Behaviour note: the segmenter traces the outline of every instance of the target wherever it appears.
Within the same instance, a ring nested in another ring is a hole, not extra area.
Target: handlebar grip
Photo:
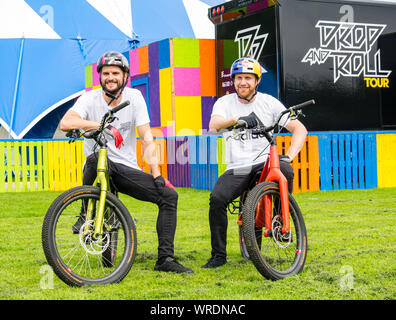
[[[315,104],[315,100],[312,99],[312,100],[307,101],[300,104],[296,105],[292,107],[294,110],[298,110],[303,108],[312,104]]]
[[[240,120],[236,121],[238,122],[232,127],[236,129],[241,128],[245,128],[247,125],[246,121]]]
[[[111,110],[111,114],[112,112],[113,114],[117,112],[130,104],[130,101],[128,100],[115,107]]]
[[[242,120],[238,120],[236,124],[221,130],[219,131],[221,132],[228,131],[232,131],[233,129],[237,129],[246,127],[246,122]]]

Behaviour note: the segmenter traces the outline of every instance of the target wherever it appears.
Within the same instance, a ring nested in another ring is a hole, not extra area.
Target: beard
[[[250,88],[243,88],[243,90],[236,88],[235,90],[240,97],[249,99],[255,92],[255,87],[254,89]]]
[[[101,85],[103,89],[107,92],[112,95],[116,95],[120,90],[121,89],[123,84],[119,81],[115,82],[116,81],[108,81],[105,83],[104,84],[101,80]],[[118,85],[113,89],[109,89],[107,85],[111,83],[115,83]]]

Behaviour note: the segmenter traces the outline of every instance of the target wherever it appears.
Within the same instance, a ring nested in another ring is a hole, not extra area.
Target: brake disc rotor
[[[108,247],[110,242],[110,238],[108,233],[103,234],[101,237],[95,238],[93,237],[94,233],[94,220],[89,220],[84,223],[80,228],[79,237],[80,243],[81,245],[87,253],[97,255],[102,254]]]
[[[283,225],[282,217],[279,215],[277,215],[273,218],[272,223],[272,230],[271,228],[272,233],[272,237],[275,242],[279,247],[283,248],[287,248],[290,244],[292,241],[292,237],[291,230],[287,233],[282,233],[282,229]]]

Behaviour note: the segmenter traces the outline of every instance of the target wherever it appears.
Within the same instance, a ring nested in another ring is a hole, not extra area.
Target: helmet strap
[[[109,107],[110,106],[112,102],[119,99],[119,98],[122,94],[123,90],[125,87],[128,81],[129,80],[125,80],[122,86],[121,87],[118,95],[114,95],[109,92],[101,85],[104,92],[107,97],[111,98],[110,102],[108,102]],[[100,83],[102,83],[101,80],[100,78]]]

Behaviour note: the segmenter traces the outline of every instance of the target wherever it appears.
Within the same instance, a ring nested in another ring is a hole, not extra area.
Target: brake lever
[[[119,118],[115,116],[110,116],[106,121],[106,123],[111,123],[115,121],[115,120],[119,120]]]
[[[79,137],[80,139],[80,131],[79,133],[78,129],[74,129],[72,130],[71,130],[66,133],[66,137],[70,139],[69,140],[68,143],[71,144],[69,143],[74,143]]]
[[[294,108],[290,114],[290,117],[288,117],[292,120],[293,120],[297,119],[300,115],[304,117],[306,117],[304,113],[303,113],[301,109],[295,111]]]

